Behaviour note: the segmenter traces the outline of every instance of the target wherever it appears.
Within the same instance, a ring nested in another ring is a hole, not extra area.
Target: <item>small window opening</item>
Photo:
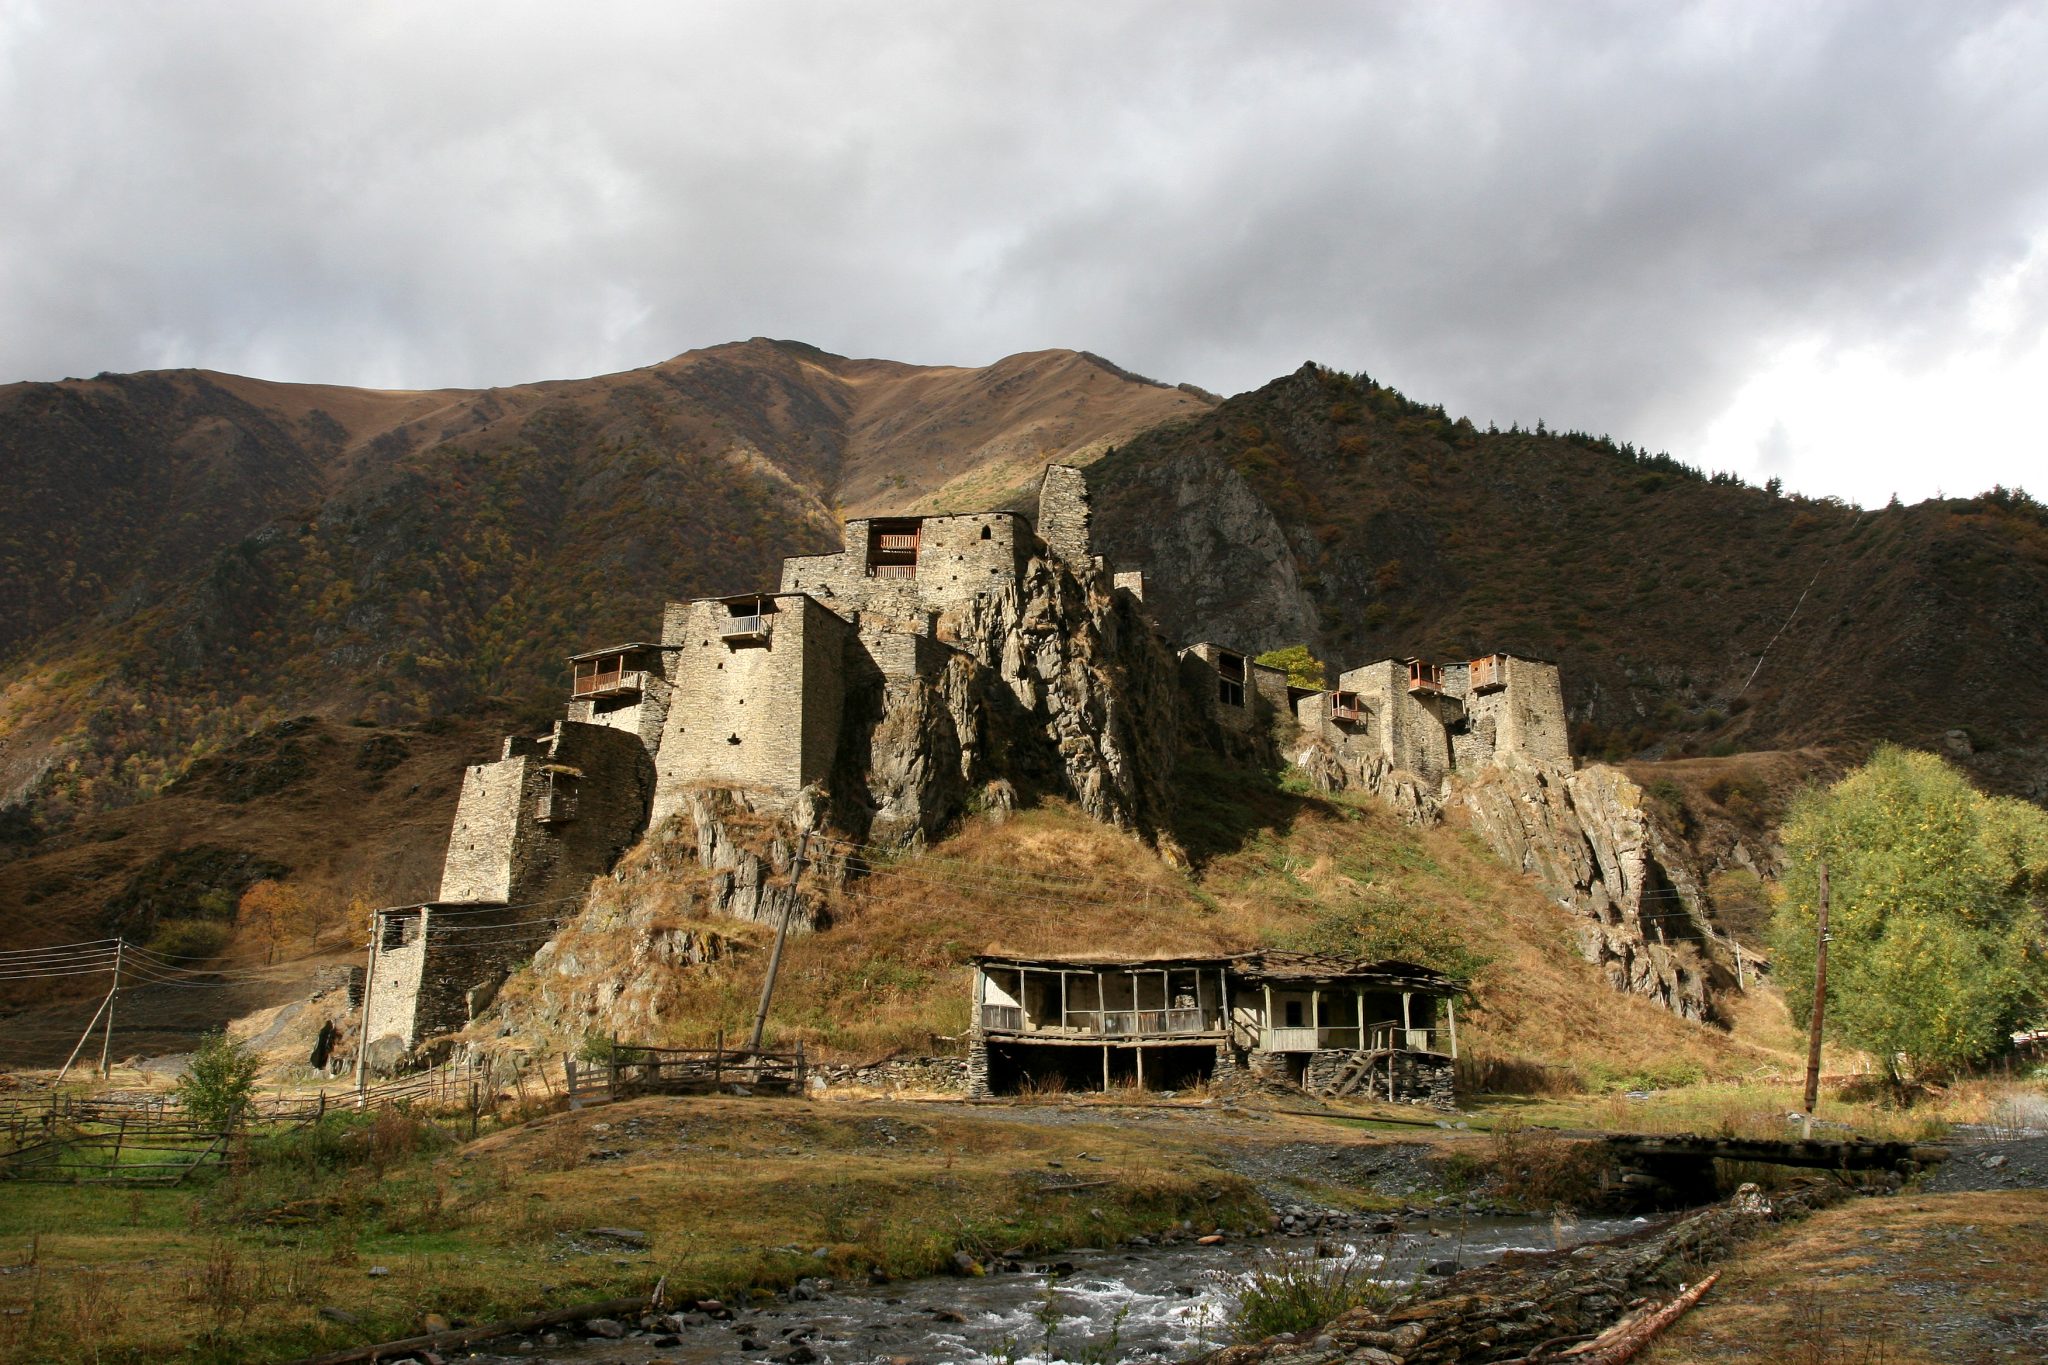
[[[1242,708],[1245,704],[1245,691],[1246,671],[1245,660],[1242,656],[1231,654],[1220,654],[1216,665],[1219,678],[1219,701],[1224,705]]]
[[[387,950],[394,950],[406,947],[418,941],[420,925],[420,916],[418,912],[385,916],[381,948]]]
[[[982,526],[980,533],[980,539],[985,540],[992,540],[992,529],[987,526]]]

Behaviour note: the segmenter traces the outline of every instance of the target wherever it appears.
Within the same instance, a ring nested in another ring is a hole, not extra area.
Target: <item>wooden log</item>
[[[1572,1361],[1577,1365],[1624,1365],[1695,1304],[1718,1279],[1721,1272],[1716,1270],[1660,1308],[1633,1319],[1616,1324],[1591,1341],[1565,1351],[1559,1359]]]

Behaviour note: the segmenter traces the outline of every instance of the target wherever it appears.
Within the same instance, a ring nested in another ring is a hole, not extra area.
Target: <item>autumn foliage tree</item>
[[[1883,746],[1860,770],[1796,802],[1783,834],[1789,860],[1773,928],[1774,962],[1795,1018],[1811,1012],[1820,865],[1825,864],[1830,884],[1830,952],[1825,1024],[1830,1037],[1874,1054],[1896,1087],[1909,1075],[1951,1073],[2002,1051],[2015,1028],[2038,1020],[2048,1000],[2048,937],[2044,937],[2043,910],[2048,903],[2048,813],[2021,801],[1985,796],[1938,756]]]
[[[267,879],[252,884],[239,901],[237,919],[244,929],[264,945],[266,962],[274,961],[277,952],[294,934],[305,934],[309,947],[316,945],[322,924],[317,901],[299,888],[277,880]]]
[[[1328,687],[1326,664],[1314,655],[1306,644],[1297,644],[1260,654],[1254,662],[1283,670],[1287,674],[1289,685],[1319,691]]]

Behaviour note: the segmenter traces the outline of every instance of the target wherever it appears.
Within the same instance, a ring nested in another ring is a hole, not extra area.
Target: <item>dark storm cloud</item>
[[[83,6],[0,3],[0,377],[196,364],[279,377],[388,385],[482,384],[600,372],[751,334],[790,336],[851,353],[968,364],[1043,345],[1090,347],[1144,372],[1236,391],[1313,359],[1375,375],[1474,417],[1584,426],[1687,451],[1747,378],[1785,345],[1880,346],[1910,370],[1983,340],[1973,305],[1989,282],[2048,250],[2048,23],[2038,5],[1646,5],[424,6]],[[2039,256],[2009,291],[2001,346],[2030,355],[2048,312],[2048,270]],[[1775,459],[1799,464],[1781,427]]]

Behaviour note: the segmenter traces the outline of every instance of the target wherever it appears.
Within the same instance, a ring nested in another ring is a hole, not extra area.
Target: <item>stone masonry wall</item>
[[[1041,480],[1036,527],[1038,535],[1050,550],[1071,565],[1078,567],[1086,566],[1092,558],[1091,520],[1092,516],[1088,490],[1082,471],[1072,466],[1052,465],[1045,470]]]
[[[528,768],[537,761],[527,740],[525,753],[514,751],[522,742],[508,739],[506,756],[496,761],[470,766],[465,770],[454,822],[445,857],[438,898],[445,901],[504,902],[512,899],[511,887],[520,804],[529,786]]]
[[[425,953],[417,985],[409,1047],[462,1030],[474,1016],[488,1008],[504,980],[530,957],[550,933],[548,925],[520,923],[534,918],[531,910],[514,907],[481,915],[429,906],[426,912]]]
[[[868,572],[868,545],[873,531],[870,519],[847,522],[843,551],[835,555],[797,557],[784,560],[781,591],[809,593],[836,613],[915,625],[934,612],[958,608],[984,594],[1006,590],[1021,576],[1032,545],[1030,524],[1014,513],[991,512],[921,519],[918,563],[913,577],[873,577]]]
[[[444,902],[519,902],[562,893],[559,882],[585,880],[604,871],[644,825],[648,789],[644,751],[633,735],[603,727],[561,721],[541,751],[519,754],[467,770],[437,900]],[[569,819],[541,820],[541,808],[552,788],[576,810]],[[549,770],[574,768],[581,776]]]
[[[829,1065],[815,1068],[813,1074],[823,1086],[847,1086],[896,1091],[908,1091],[950,1094],[968,1094],[970,1086],[970,1060],[963,1057],[893,1057],[865,1065]],[[982,1085],[986,1086],[985,1049]]]
[[[528,758],[516,820],[507,900],[515,906],[543,903],[552,908],[582,892],[592,878],[605,874],[644,831],[652,792],[653,764],[636,734],[610,727],[558,721],[541,754]],[[544,801],[552,799],[554,819],[542,819]],[[454,900],[444,883],[442,901]]]
[[[728,641],[721,637],[731,613],[718,600],[671,605],[664,641],[681,645],[675,654],[676,689],[656,761],[657,774],[652,819],[656,823],[677,810],[686,790],[703,785],[793,793],[828,774],[837,744],[839,717],[843,701],[843,652],[851,627],[805,594],[777,595],[767,642]]]
[[[672,695],[672,686],[666,678],[650,671],[640,697],[636,699],[617,699],[572,701],[566,711],[566,718],[572,721],[622,730],[635,735],[650,753],[658,749]]]
[[[1442,1109],[1455,1109],[1454,1068],[1449,1059],[1427,1054],[1405,1053],[1395,1055],[1395,1102],[1419,1104]],[[1310,1094],[1331,1095],[1349,1071],[1355,1054],[1350,1049],[1326,1049],[1311,1053],[1304,1076],[1303,1089]],[[1380,1079],[1374,1095],[1384,1099],[1384,1080]]]
[[[1511,753],[1536,763],[1568,768],[1570,764],[1567,721],[1559,671],[1555,664],[1510,657],[1506,664],[1507,687],[1501,693],[1507,700],[1498,735],[1498,751],[1503,755]]]

